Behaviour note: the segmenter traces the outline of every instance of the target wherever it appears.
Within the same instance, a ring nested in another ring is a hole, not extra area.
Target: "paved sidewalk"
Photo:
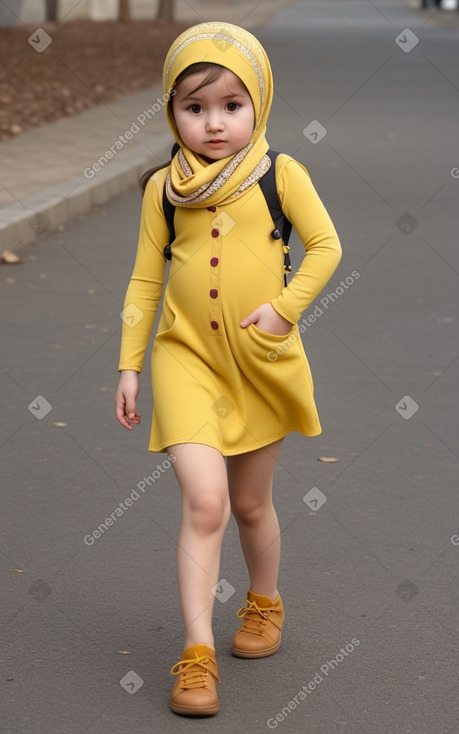
[[[148,168],[167,159],[172,140],[164,115],[161,84],[156,85],[136,93],[124,95],[113,101],[97,105],[81,113],[31,130],[0,144],[0,157],[2,164],[0,179],[0,235],[3,249],[16,251],[40,234],[55,229],[60,225],[136,184],[141,173]],[[251,30],[264,26],[275,13],[296,0],[265,0],[261,2],[237,0],[231,3],[196,0],[193,4],[182,1],[178,2],[176,20],[192,24],[214,18],[241,25]],[[113,145],[116,151],[110,160],[103,160],[99,171],[91,168]]]

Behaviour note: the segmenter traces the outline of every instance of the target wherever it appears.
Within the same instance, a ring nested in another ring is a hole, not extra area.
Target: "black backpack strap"
[[[168,244],[164,247],[164,255],[167,260],[171,260],[172,257],[171,246],[175,238],[174,216],[175,212],[175,206],[171,203],[167,197],[166,192],[166,188],[164,185],[163,194],[163,198],[162,202],[164,215],[169,229],[169,240]]]
[[[171,260],[172,257],[171,246],[175,238],[175,228],[174,223],[175,207],[169,200],[166,194],[166,188],[164,185],[162,202],[164,214],[169,231],[169,241],[164,250],[164,255],[167,260]],[[171,159],[173,158],[180,148],[179,144],[174,142],[171,152]]]
[[[292,228],[292,224],[283,213],[277,190],[277,185],[275,172],[276,160],[279,152],[269,149],[267,154],[271,160],[271,165],[266,174],[258,182],[265,198],[275,227],[271,234],[274,240],[282,239],[284,255],[284,281],[286,285],[286,273],[291,272],[292,268],[289,253],[289,246],[288,244]]]

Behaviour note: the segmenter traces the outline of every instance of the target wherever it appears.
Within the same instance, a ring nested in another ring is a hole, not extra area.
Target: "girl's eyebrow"
[[[225,100],[229,99],[233,99],[238,97],[242,98],[246,95],[243,91],[239,92],[230,93],[220,98]],[[186,95],[181,99],[186,100],[195,100],[199,101],[203,98],[197,93],[192,92]]]
[[[232,99],[236,97],[243,97],[247,94],[245,92],[241,91],[238,92],[230,93],[229,94],[224,96],[223,99]]]

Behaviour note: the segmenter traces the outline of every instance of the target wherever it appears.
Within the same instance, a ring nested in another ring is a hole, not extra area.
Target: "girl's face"
[[[215,81],[194,91],[207,76],[207,72],[195,73],[183,79],[176,87],[176,93],[172,99],[172,108],[175,121],[181,138],[187,147],[197,154],[208,160],[219,160],[235,154],[248,144],[252,135],[254,126],[254,111],[251,98],[241,80],[231,70],[225,69]]]

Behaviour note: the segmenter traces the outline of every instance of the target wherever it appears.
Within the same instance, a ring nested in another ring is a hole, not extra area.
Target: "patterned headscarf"
[[[270,160],[266,154],[269,147],[265,137],[266,126],[273,95],[273,80],[268,58],[262,46],[254,36],[242,28],[223,22],[206,22],[188,29],[175,40],[166,57],[163,70],[163,86],[165,94],[170,94],[180,73],[192,64],[202,61],[218,64],[228,69],[238,76],[247,88],[253,104],[255,116],[255,125],[249,144],[233,155],[208,164],[186,146],[181,139],[173,117],[170,104],[166,108],[167,119],[176,140],[180,146],[180,150],[173,159],[166,183],[167,196],[173,204],[195,208],[219,204],[236,197],[257,181],[269,168]]]

